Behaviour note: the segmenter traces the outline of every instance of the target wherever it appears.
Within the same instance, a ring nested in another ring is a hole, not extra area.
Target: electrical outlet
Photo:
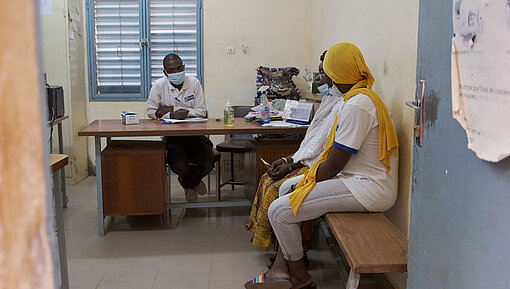
[[[235,54],[235,47],[233,46],[227,46],[226,51],[227,54]]]

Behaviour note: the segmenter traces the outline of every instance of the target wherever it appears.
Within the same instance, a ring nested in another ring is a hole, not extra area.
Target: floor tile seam
[[[156,287],[156,281],[158,276],[160,272],[164,272],[165,271],[161,271],[162,267],[168,252],[170,248],[171,243],[169,242],[166,247],[165,252],[161,259],[161,263],[160,263],[158,268],[157,271],[155,278],[153,281],[153,286],[150,288],[154,288],[155,285]]]
[[[108,271],[109,270],[105,271],[104,271],[100,279],[95,288],[95,289],[99,288],[99,287],[101,283],[104,279]]]
[[[216,217],[215,220],[214,240],[213,242],[211,258],[210,262],[210,269],[208,281],[208,289],[209,289],[211,285],[213,269],[214,259],[214,254],[217,240],[218,232],[218,228],[219,226],[218,221],[218,217]],[[221,216],[222,208],[219,208],[218,211],[215,212],[216,216],[220,215],[221,218]]]

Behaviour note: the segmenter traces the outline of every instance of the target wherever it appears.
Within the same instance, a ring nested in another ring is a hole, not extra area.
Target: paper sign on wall
[[[475,0],[454,0],[453,18],[454,34],[452,41],[452,103],[453,117],[458,120],[466,132],[468,140],[468,148],[474,151],[479,158],[493,162],[499,161],[510,155],[510,1],[492,0],[479,1]]]

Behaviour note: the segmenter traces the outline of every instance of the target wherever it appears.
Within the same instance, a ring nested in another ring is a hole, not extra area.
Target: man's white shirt
[[[181,109],[187,109],[189,112],[188,117],[206,117],[206,103],[202,87],[199,80],[195,77],[186,75],[182,87],[180,91],[171,84],[166,77],[162,77],[154,82],[150,91],[147,103],[147,113],[150,118],[157,119],[156,112],[161,106],[173,106],[175,111]],[[170,118],[170,113],[167,113],[160,118]]]

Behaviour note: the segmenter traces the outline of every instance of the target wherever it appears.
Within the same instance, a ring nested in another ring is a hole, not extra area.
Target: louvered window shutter
[[[201,0],[88,0],[89,62],[89,68],[91,99],[100,100],[138,100],[146,99],[153,81],[162,76],[163,67],[162,62],[165,55],[169,53],[176,53],[182,58],[186,68],[186,73],[201,78],[201,4]]]
[[[94,28],[95,32],[95,66],[97,86],[96,91],[97,95],[106,94],[140,94],[141,90],[141,61],[140,38],[141,29],[140,26],[140,5],[138,0],[123,0],[119,1],[95,0],[94,5],[95,24]]]
[[[151,68],[151,83],[162,76],[162,61],[165,55],[172,53],[178,54],[181,58],[186,67],[186,74],[190,75],[197,76],[199,47],[197,16],[197,0],[150,0],[150,38]]]

